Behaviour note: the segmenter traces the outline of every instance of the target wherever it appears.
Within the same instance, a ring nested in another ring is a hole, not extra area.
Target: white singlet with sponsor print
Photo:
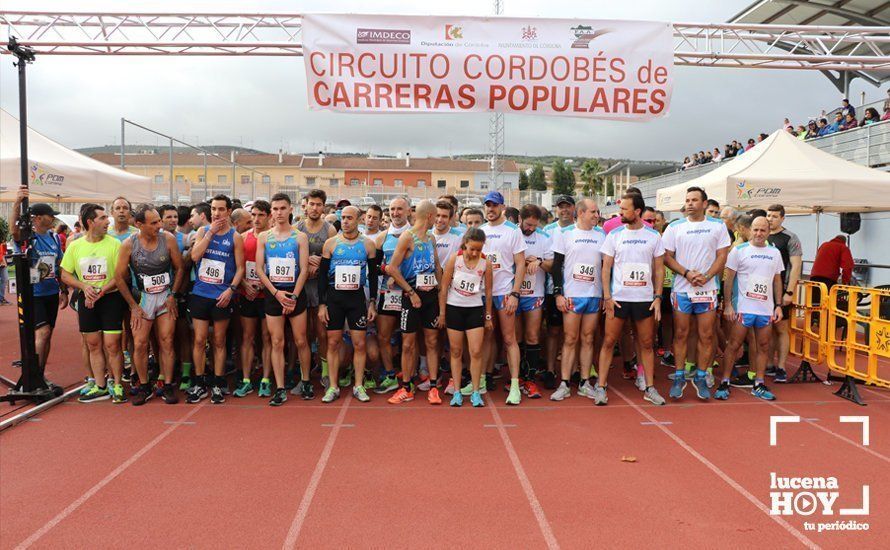
[[[705,273],[715,261],[718,250],[731,246],[728,232],[723,222],[715,218],[707,217],[703,220],[698,222],[693,222],[685,218],[672,222],[665,231],[663,238],[663,245],[666,251],[674,252],[674,256],[677,262],[686,269]],[[713,277],[702,287],[695,287],[679,273],[674,279],[673,292],[688,293],[691,300],[693,291],[717,291],[718,277]]]
[[[478,307],[484,305],[484,276],[487,262],[486,257],[480,257],[474,268],[468,268],[465,263],[463,254],[459,253],[455,262],[454,271],[451,283],[448,289],[447,304],[459,307]]]
[[[449,228],[444,234],[440,234],[434,230],[432,233],[436,243],[436,251],[439,262],[441,266],[445,266],[452,256],[460,249],[463,235],[463,232],[456,228]]]
[[[554,253],[564,254],[565,258],[563,269],[563,295],[568,298],[597,297],[602,297],[602,287],[601,270],[602,266],[601,249],[606,239],[606,234],[601,228],[595,227],[589,230],[581,230],[574,224],[558,230],[552,236]]]
[[[654,299],[652,263],[654,258],[663,256],[665,252],[660,235],[656,230],[645,226],[634,231],[626,226],[620,226],[609,233],[601,250],[602,254],[610,256],[614,258],[610,286],[613,300],[631,302],[650,302]]]
[[[486,241],[482,250],[492,266],[493,271],[492,296],[509,295],[513,288],[514,280],[514,255],[526,250],[525,242],[518,226],[508,221],[496,225],[484,224],[480,227],[486,233]]]
[[[736,313],[772,316],[775,308],[773,297],[773,287],[774,275],[782,273],[784,266],[779,249],[772,245],[759,247],[747,242],[734,247],[730,252],[725,267],[736,272],[732,293],[733,305]]]

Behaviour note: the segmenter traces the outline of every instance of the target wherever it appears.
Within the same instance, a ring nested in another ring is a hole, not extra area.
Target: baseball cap
[[[37,203],[30,205],[30,208],[29,208],[31,215],[48,215],[55,216],[60,214],[60,212],[54,210],[49,204],[45,203]]]
[[[576,204],[575,200],[572,196],[566,195],[561,195],[559,196],[558,196],[555,203],[557,206],[563,203],[568,203],[574,206]]]
[[[342,199],[336,203],[336,208],[340,209],[347,206],[351,206],[351,202],[346,199]]]
[[[483,204],[488,202],[492,202],[496,204],[501,205],[506,204],[503,195],[499,192],[493,191],[486,194],[483,200]]]

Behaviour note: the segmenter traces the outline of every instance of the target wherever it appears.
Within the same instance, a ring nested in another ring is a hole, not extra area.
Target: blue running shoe
[[[455,392],[450,402],[450,406],[455,407],[461,407],[463,403],[463,398],[462,394],[458,391],[456,392]]]
[[[707,374],[703,371],[697,371],[693,379],[693,383],[698,397],[702,400],[709,400],[711,396],[707,383]]]
[[[724,381],[720,383],[713,397],[718,400],[728,400],[730,393],[730,386],[728,382]]]
[[[470,399],[473,407],[484,407],[485,403],[480,393],[478,392],[473,392]]]
[[[775,372],[774,383],[787,383],[787,371],[783,368],[777,367]]]
[[[670,397],[674,399],[678,399],[682,398],[684,390],[687,384],[687,382],[685,378],[685,374],[681,371],[677,371],[676,375],[673,381],[669,394]]]
[[[752,395],[760,399],[771,401],[775,400],[774,394],[763,384],[756,384],[752,390]]]

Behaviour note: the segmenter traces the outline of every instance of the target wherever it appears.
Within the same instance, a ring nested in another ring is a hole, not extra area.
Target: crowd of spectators
[[[883,114],[879,114],[877,109],[873,107],[866,108],[861,120],[857,118],[856,110],[847,99],[842,99],[842,107],[835,113],[832,122],[824,117],[811,120],[805,125],[794,126],[788,118],[784,119],[782,128],[789,133],[801,140],[810,139],[865,126],[881,121],[890,120],[890,89],[887,90],[888,97],[883,104]],[[745,142],[734,140],[730,143],[725,145],[723,150],[717,147],[707,151],[700,151],[684,158],[681,171],[697,165],[719,162],[743,154],[769,135],[762,132],[757,138],[750,138]]]

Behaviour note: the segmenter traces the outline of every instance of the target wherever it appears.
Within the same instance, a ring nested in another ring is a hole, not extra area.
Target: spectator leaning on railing
[[[860,124],[860,126],[866,126],[880,121],[880,116],[875,108],[870,107],[865,110],[865,114],[863,119]]]
[[[855,108],[850,104],[848,99],[844,98],[842,101],[842,107],[841,112],[844,117],[851,115],[855,120],[856,114]]]

